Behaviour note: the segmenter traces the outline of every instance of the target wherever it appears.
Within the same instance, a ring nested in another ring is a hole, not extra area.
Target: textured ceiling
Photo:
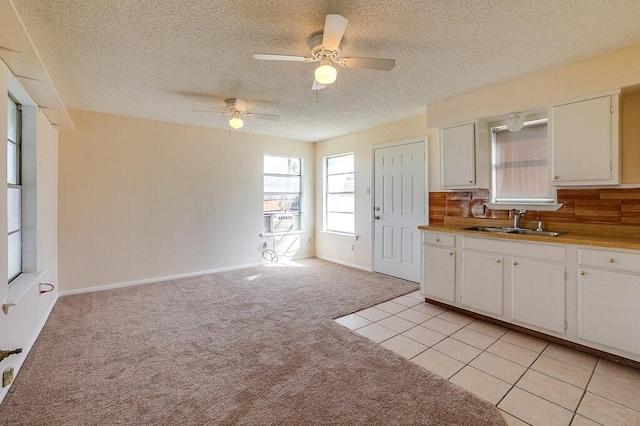
[[[248,101],[248,112],[280,114],[281,121],[246,120],[245,132],[311,141],[318,141],[424,113],[426,104],[518,77],[552,69],[640,42],[640,1],[636,0],[464,0],[414,1],[386,0],[313,1],[309,0],[214,1],[208,0],[12,0],[68,109],[73,108],[227,129],[226,117],[190,112],[194,109],[225,109],[224,99],[238,96]],[[318,92],[317,102],[312,88],[314,63],[257,61],[251,57],[254,52],[309,56],[307,40],[312,33],[323,30],[325,14],[338,13],[349,19],[342,56],[394,58],[397,66],[391,72],[338,68],[338,83]]]

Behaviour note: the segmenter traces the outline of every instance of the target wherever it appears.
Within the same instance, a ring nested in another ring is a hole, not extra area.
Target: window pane
[[[21,248],[22,242],[21,237],[21,233],[17,232],[8,236],[8,279],[10,280],[16,276],[21,272]]]
[[[354,155],[350,154],[337,157],[333,157],[327,158],[327,174],[329,175],[341,173],[345,173],[354,172]]]
[[[17,137],[17,120],[18,112],[16,103],[10,98],[8,98],[8,104],[7,102],[8,112],[8,139],[15,142]]]
[[[21,229],[21,188],[8,188],[7,196],[8,220],[8,233]]]
[[[263,202],[264,213],[293,212],[300,212],[300,194],[265,194]]]
[[[340,232],[349,233],[353,234],[355,230],[354,221],[354,213],[337,213],[327,212],[327,230],[332,231]]]
[[[18,156],[17,147],[14,143],[8,142],[7,147],[7,182],[13,184],[19,184],[18,177]]]
[[[264,192],[296,193],[300,193],[300,177],[296,176],[286,177],[288,176],[270,176],[264,175]]]
[[[264,155],[264,174],[280,174],[299,175],[301,174],[300,167],[300,158],[294,158],[280,157],[270,156]]]
[[[525,127],[518,132],[497,132],[495,136],[496,161],[495,168],[496,183],[495,194],[495,199],[531,199],[535,200],[552,199],[553,197],[549,183],[547,153],[547,126],[543,125]]]
[[[354,213],[354,194],[327,194],[327,212],[341,212]]]
[[[330,176],[327,177],[327,184],[329,193],[338,192],[354,192],[354,176],[353,172],[348,174],[342,174]]]

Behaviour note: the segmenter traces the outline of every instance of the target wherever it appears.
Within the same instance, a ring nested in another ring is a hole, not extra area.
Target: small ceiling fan
[[[191,110],[194,112],[200,112],[221,115],[231,116],[229,122],[229,126],[234,129],[239,129],[243,127],[244,123],[243,118],[253,118],[274,121],[279,120],[280,116],[273,114],[251,113],[246,112],[247,107],[247,103],[245,100],[237,98],[225,99],[227,111]]]
[[[326,17],[324,31],[311,36],[309,42],[311,49],[311,57],[271,54],[253,54],[254,58],[260,60],[290,61],[303,62],[320,62],[320,66],[315,71],[315,78],[312,89],[317,90],[323,89],[325,85],[332,84],[337,79],[337,71],[333,64],[349,68],[361,68],[384,71],[389,71],[395,67],[395,60],[391,59],[349,57],[341,58],[340,56],[343,37],[348,23],[347,19],[337,14],[328,14]]]

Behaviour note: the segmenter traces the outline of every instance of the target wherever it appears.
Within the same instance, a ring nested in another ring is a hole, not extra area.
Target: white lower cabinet
[[[565,334],[565,316],[566,266],[518,258],[513,258],[511,265],[511,319],[515,322],[536,327],[561,334]]]
[[[503,285],[504,277],[503,270],[504,258],[498,255],[478,253],[468,251],[464,251],[462,255],[462,271],[461,302],[462,306],[486,313],[492,316],[502,316],[503,312]]]
[[[598,248],[565,244],[471,236],[464,234],[425,232],[423,234],[423,260],[422,293],[426,297],[506,322],[640,362],[640,251],[634,250]]]
[[[455,303],[455,280],[456,254],[455,250],[456,240],[455,235],[450,234],[422,231],[423,250],[421,291],[423,296],[450,303]]]
[[[635,254],[597,250],[580,250],[580,262],[581,266],[578,270],[578,335],[580,339],[634,354],[640,356],[640,255]]]
[[[423,248],[423,279],[421,287],[422,295],[451,303],[455,303],[455,249],[451,248],[447,248],[433,247],[425,245]]]

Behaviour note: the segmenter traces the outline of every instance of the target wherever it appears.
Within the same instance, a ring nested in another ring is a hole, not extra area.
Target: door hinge
[[[564,325],[564,329],[566,330],[568,326],[567,322],[565,320]]]
[[[568,278],[568,275],[566,271],[564,272],[564,276],[565,282]]]
[[[613,170],[613,162],[610,162],[610,170]]]
[[[614,112],[614,108],[612,104],[610,107],[610,113],[613,113]]]

